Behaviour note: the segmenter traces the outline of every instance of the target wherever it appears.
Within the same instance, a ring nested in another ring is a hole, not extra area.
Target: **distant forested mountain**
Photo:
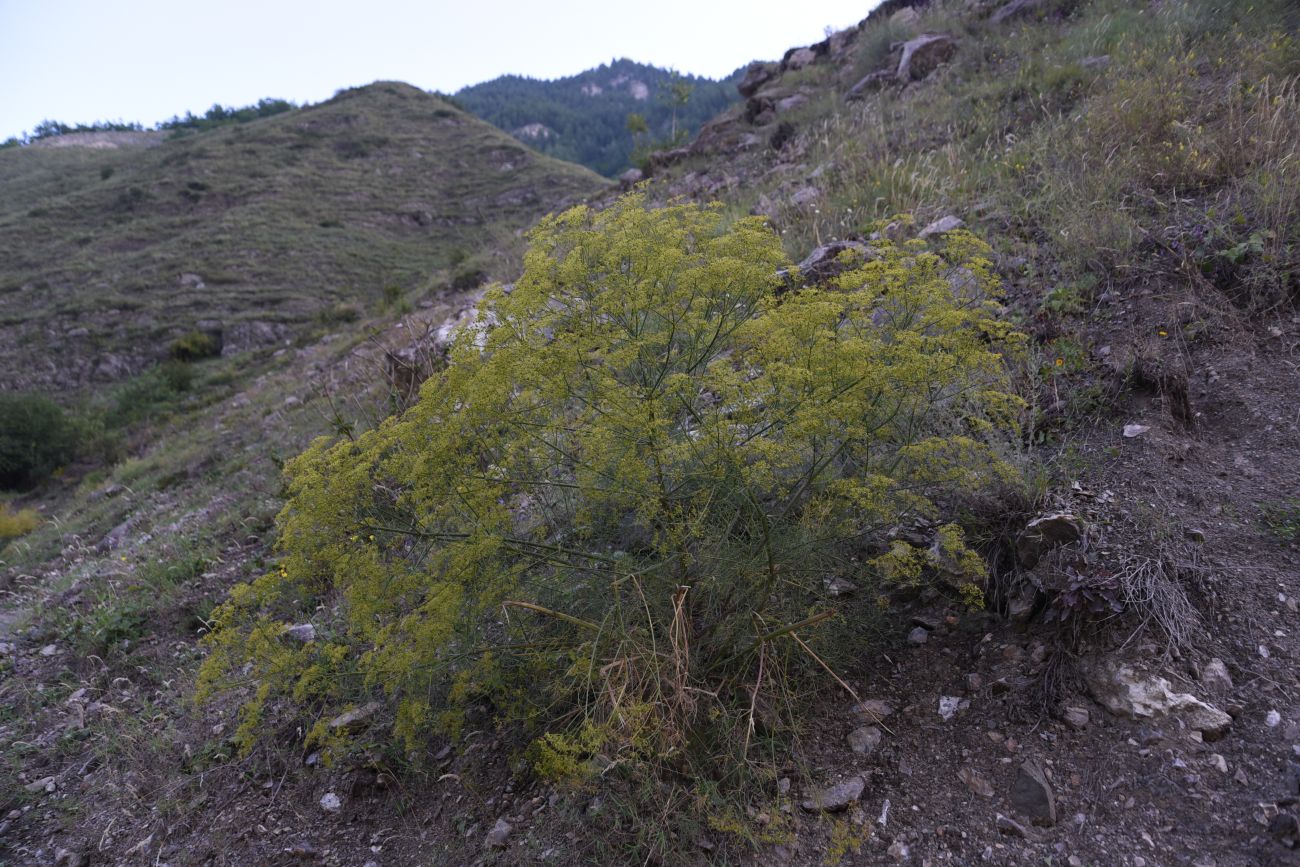
[[[690,138],[700,125],[740,98],[735,88],[741,69],[720,81],[678,73],[625,59],[620,59],[573,76],[549,81],[510,75],[464,88],[454,98],[466,109],[548,155],[582,164],[606,176],[614,176],[629,166],[643,152]]]

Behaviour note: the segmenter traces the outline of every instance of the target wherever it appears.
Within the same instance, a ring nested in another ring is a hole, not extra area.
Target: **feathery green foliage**
[[[952,233],[938,250],[880,242],[830,290],[780,294],[785,258],[777,235],[755,217],[727,224],[720,209],[683,204],[652,210],[635,194],[598,213],[580,206],[536,228],[521,281],[491,291],[475,325],[459,335],[448,369],[424,385],[418,405],[356,440],[320,440],[289,465],[290,499],[280,518],[281,568],[235,590],[216,614],[200,691],[204,695],[250,673],[256,683],[237,735],[247,748],[270,731],[268,714],[295,713],[316,721],[308,740],[338,747],[331,715],[382,692],[394,710],[393,732],[415,756],[434,729],[455,734],[465,712],[487,704],[501,717],[535,723],[533,757],[541,772],[573,778],[613,764],[685,770],[700,780],[720,780],[755,758],[757,741],[789,731],[767,708],[788,677],[816,670],[815,635],[858,628],[876,595],[835,596],[831,577],[875,587],[945,577],[954,586],[978,584],[984,571],[956,525],[943,526],[932,550],[889,539],[887,530],[917,516],[941,525],[956,499],[1014,480],[1002,446],[1021,406],[1007,386],[1002,355],[1019,342],[1001,319],[985,246],[968,234]],[[300,617],[314,620],[317,640],[302,646],[281,636]]]

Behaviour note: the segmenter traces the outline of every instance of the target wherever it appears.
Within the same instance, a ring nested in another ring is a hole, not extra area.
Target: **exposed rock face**
[[[902,44],[902,53],[896,73],[897,80],[904,82],[925,78],[941,64],[950,60],[956,50],[956,42],[950,36],[939,34],[924,34]]]
[[[261,321],[251,321],[232,324],[225,331],[225,337],[221,350],[223,356],[235,355],[247,351],[279,344],[290,336],[290,328],[284,324]]]
[[[644,180],[644,174],[639,168],[630,168],[619,176],[620,183],[624,189],[629,189]]]
[[[785,70],[797,70],[809,65],[815,61],[817,55],[813,49],[808,47],[798,48],[789,53],[783,61],[782,65]]]
[[[1082,668],[1088,688],[1094,699],[1113,713],[1136,719],[1154,719],[1173,717],[1183,722],[1188,728],[1200,731],[1206,740],[1214,740],[1223,735],[1232,724],[1232,718],[1222,710],[1187,693],[1174,692],[1168,679],[1139,671],[1134,666],[1111,659],[1101,659],[1087,664]]]
[[[737,89],[741,96],[747,98],[751,97],[765,84],[774,78],[779,73],[779,68],[773,64],[754,62],[748,67],[744,76],[737,85]]]

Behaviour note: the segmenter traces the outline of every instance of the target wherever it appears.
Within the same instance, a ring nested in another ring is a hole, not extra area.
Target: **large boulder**
[[[901,56],[896,72],[896,77],[899,82],[906,82],[925,78],[941,64],[950,60],[956,50],[956,42],[952,37],[941,34],[923,34],[903,43]]]
[[[815,61],[817,56],[814,50],[809,47],[802,47],[791,50],[782,61],[782,69],[791,71],[800,69],[811,64]]]
[[[779,69],[776,65],[760,62],[754,62],[748,67],[744,76],[737,85],[737,89],[741,96],[747,98],[751,97],[765,84],[777,76]]]

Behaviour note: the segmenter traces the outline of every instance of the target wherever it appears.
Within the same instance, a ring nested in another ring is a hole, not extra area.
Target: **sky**
[[[0,0],[0,139],[19,134],[47,118],[73,124],[104,120],[140,121],[147,126],[189,110],[199,115],[214,103],[241,106],[269,97],[317,103],[342,88],[383,80],[401,80],[425,89],[448,92],[507,73],[548,79],[573,74],[620,57],[717,78],[752,60],[779,58],[787,48],[822,40],[827,27],[838,29],[859,22],[880,0],[654,0],[632,3],[601,0],[435,0],[414,3],[389,0],[312,0]]]

